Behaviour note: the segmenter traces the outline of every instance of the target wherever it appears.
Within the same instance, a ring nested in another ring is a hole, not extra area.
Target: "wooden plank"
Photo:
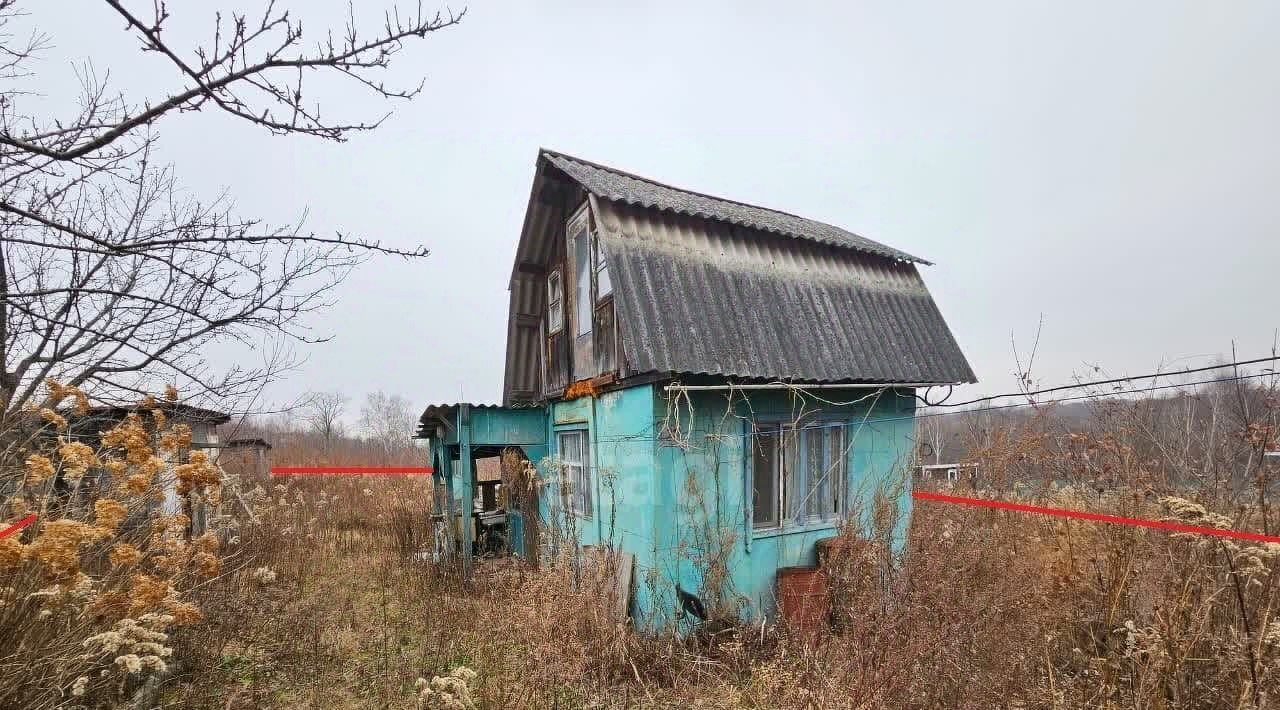
[[[585,546],[582,561],[582,582],[585,589],[601,595],[602,602],[606,605],[614,622],[621,622],[627,618],[631,597],[635,557],[631,553],[602,546]]]

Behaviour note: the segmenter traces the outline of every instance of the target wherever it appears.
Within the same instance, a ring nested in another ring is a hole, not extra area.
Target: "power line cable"
[[[1271,356],[1218,364],[1196,368],[1191,368],[1168,372],[1159,372],[1143,375],[1123,377],[1057,386],[1031,391],[999,394],[960,402],[931,404],[932,407],[959,407],[1011,397],[1027,397],[1054,392],[1150,379],[1230,368],[1280,360],[1280,354]]]
[[[1121,392],[1106,392],[1090,393],[1041,401],[1023,402],[953,411],[915,413],[905,416],[876,418],[868,419],[866,423],[873,424],[924,419],[933,417],[961,415],[1033,407],[1041,407],[1059,403],[1094,399],[1115,398],[1128,395],[1203,385],[1246,380],[1275,376],[1277,372],[1264,372],[1195,381],[1129,389]],[[615,437],[600,437],[596,441],[605,442],[642,442],[669,441],[662,437],[648,437],[636,435],[622,435]],[[1143,379],[1150,379],[1150,375],[1128,378],[1121,378],[1105,381],[1110,384]],[[1233,364],[1247,364],[1280,358],[1279,357],[1252,361],[1243,361]],[[1233,365],[1227,364],[1196,370],[1219,369]],[[1073,387],[1050,388],[1045,391],[1059,391]],[[753,432],[748,432],[745,436],[755,436]],[[975,402],[987,401],[988,397]],[[645,429],[653,429],[653,424]]]

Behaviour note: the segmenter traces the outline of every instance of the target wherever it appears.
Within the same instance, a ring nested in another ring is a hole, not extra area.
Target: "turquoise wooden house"
[[[512,271],[503,405],[435,404],[423,413],[419,435],[428,436],[439,482],[450,486],[459,507],[474,496],[474,458],[516,449],[537,469],[536,504],[508,510],[512,546],[523,555],[547,555],[553,538],[626,551],[634,560],[630,610],[642,625],[661,625],[676,617],[682,593],[747,617],[772,614],[776,607],[775,577],[779,568],[815,564],[815,545],[850,515],[866,515],[875,491],[891,491],[904,511],[911,502],[902,482],[913,451],[915,393],[919,388],[974,382],[975,376],[921,278],[919,267],[930,262],[842,229],[798,216],[681,189],[545,149],[539,155]],[[539,546],[528,544],[537,526]]]

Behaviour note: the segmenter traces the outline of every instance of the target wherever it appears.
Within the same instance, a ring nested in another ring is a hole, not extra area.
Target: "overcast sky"
[[[425,244],[433,253],[424,261],[373,260],[342,285],[335,305],[315,326],[333,341],[307,349],[307,365],[268,394],[276,402],[310,389],[340,390],[356,398],[375,388],[403,394],[416,403],[501,398],[508,280],[539,145],[674,184],[826,221],[936,262],[923,276],[981,381],[971,395],[1012,388],[1012,336],[1024,350],[1044,317],[1035,376],[1048,386],[1099,365],[1111,374],[1142,374],[1164,363],[1197,364],[1236,345],[1242,357],[1266,354],[1279,324],[1280,212],[1280,42],[1280,2],[1124,2],[1118,3],[690,2],[666,3],[474,2],[461,26],[406,47],[392,74],[409,84],[426,75],[425,91],[416,101],[389,106],[365,93],[338,87],[314,98],[333,116],[372,118],[391,107],[396,112],[381,129],[343,144],[274,136],[215,113],[169,117],[159,125],[164,154],[197,196],[230,189],[242,213],[285,223],[309,209],[308,226],[317,231],[345,230],[401,246]],[[51,35],[40,80],[52,108],[74,99],[72,63],[91,58],[130,99],[154,98],[180,81],[159,57],[144,55],[103,2],[29,1],[30,21]],[[171,40],[210,35],[214,3],[171,0]],[[311,38],[341,23],[346,3],[292,2]]]

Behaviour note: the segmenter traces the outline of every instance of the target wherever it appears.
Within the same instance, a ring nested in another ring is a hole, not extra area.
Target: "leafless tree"
[[[360,425],[366,437],[381,444],[384,450],[388,455],[411,446],[410,438],[413,433],[416,418],[407,399],[400,395],[388,395],[381,391],[367,394],[365,402],[361,409]]]
[[[334,437],[342,434],[342,416],[349,401],[348,397],[339,392],[314,392],[309,395],[304,417],[312,430],[322,438],[323,446],[323,452],[327,455],[330,451]]]
[[[201,199],[185,194],[172,168],[156,162],[154,126],[209,107],[277,134],[302,134],[341,142],[353,131],[371,130],[384,119],[330,119],[306,93],[308,79],[319,76],[354,82],[381,99],[408,99],[420,92],[421,83],[395,88],[379,78],[406,43],[457,24],[462,15],[386,12],[382,26],[370,35],[357,30],[354,12],[340,36],[320,34],[319,41],[303,44],[302,23],[269,0],[259,15],[212,13],[212,39],[199,46],[176,46],[165,32],[171,17],[167,3],[102,0],[122,21],[102,31],[127,30],[155,60],[172,66],[183,79],[166,94],[137,100],[111,86],[89,57],[80,73],[79,110],[64,116],[43,115],[32,95],[48,40],[40,31],[24,32],[18,0],[0,0],[0,417],[39,401],[40,385],[47,377],[80,386],[103,398],[157,388],[158,382],[176,382],[187,396],[229,397],[252,391],[292,364],[287,343],[324,340],[307,327],[307,316],[326,305],[334,286],[356,265],[373,253],[422,258],[425,248],[399,249],[347,234],[322,235],[239,215],[227,194]],[[269,350],[262,365],[224,365],[207,361],[209,343],[229,339],[257,345],[264,340],[287,344]]]

